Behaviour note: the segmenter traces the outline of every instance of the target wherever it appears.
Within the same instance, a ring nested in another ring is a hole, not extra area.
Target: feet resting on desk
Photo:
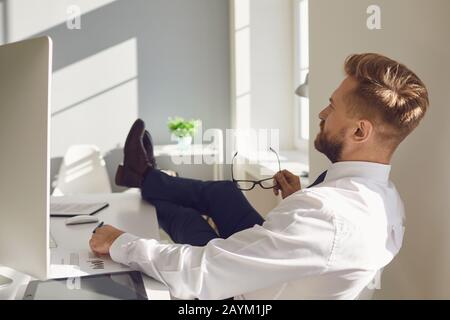
[[[141,188],[145,177],[149,171],[157,168],[153,150],[153,145],[151,136],[149,132],[145,130],[145,124],[143,120],[139,119],[134,122],[126,139],[124,150],[124,157],[123,164],[119,166],[116,173],[115,182],[118,185],[133,188]],[[89,244],[93,252],[99,254],[109,254],[109,249],[115,240],[125,232],[108,225],[97,229],[90,240]]]
[[[117,170],[115,180],[116,185],[133,188],[140,188],[147,173],[151,170],[156,168],[156,164],[153,152],[153,145],[151,136],[149,132],[145,130],[145,124],[143,120],[137,119],[131,128],[126,140],[124,148],[124,156],[123,165],[120,165]]]

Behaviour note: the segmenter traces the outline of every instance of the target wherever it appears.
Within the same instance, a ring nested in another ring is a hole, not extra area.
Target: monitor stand
[[[0,288],[3,288],[10,285],[11,283],[12,285],[13,280],[9,278],[5,277],[1,275],[0,276]]]

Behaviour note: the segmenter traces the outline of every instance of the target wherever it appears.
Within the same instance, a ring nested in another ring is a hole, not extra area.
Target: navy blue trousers
[[[145,178],[141,189],[142,197],[155,206],[160,227],[170,236],[175,243],[188,244],[195,246],[204,246],[211,240],[217,238],[226,238],[235,233],[252,227],[257,224],[262,225],[264,220],[250,204],[242,193],[232,181],[202,181],[170,176],[158,170],[151,170]],[[202,216],[205,215],[211,217],[218,229],[218,234]]]

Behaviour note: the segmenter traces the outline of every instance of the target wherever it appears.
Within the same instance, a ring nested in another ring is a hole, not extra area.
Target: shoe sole
[[[142,177],[131,170],[127,168],[122,165],[119,165],[117,171],[116,170],[115,182],[117,186],[127,187],[132,188],[140,188],[141,186],[142,181]],[[127,176],[130,179],[126,179]],[[137,180],[138,182],[139,180],[139,186],[138,184]]]
[[[121,165],[119,165],[117,170],[116,173],[115,180],[115,184],[118,186],[125,186],[124,183],[124,175],[123,170],[124,172],[124,167]]]

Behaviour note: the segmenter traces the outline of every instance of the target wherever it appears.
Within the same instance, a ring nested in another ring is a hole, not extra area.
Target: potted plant
[[[176,137],[178,141],[178,145],[181,147],[186,147],[193,143],[192,142],[193,137],[197,130],[200,124],[200,120],[186,120],[180,117],[176,117],[174,118],[169,118],[168,127],[172,135]]]

